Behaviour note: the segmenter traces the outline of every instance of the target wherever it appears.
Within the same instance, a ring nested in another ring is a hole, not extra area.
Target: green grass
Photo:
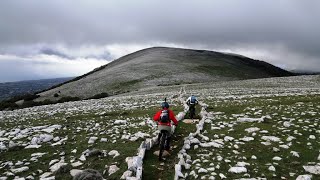
[[[238,139],[247,136],[254,137],[254,141],[244,142],[246,144],[238,144],[239,149],[234,148],[235,141],[226,142],[223,148],[219,149],[215,148],[200,148],[196,150],[191,149],[188,154],[192,156],[192,160],[199,158],[199,153],[212,154],[208,159],[208,163],[199,163],[201,167],[208,168],[210,163],[215,165],[220,165],[220,169],[215,170],[216,174],[223,173],[229,179],[242,178],[244,173],[240,174],[233,174],[228,172],[229,168],[238,162],[243,161],[251,164],[247,168],[250,177],[265,177],[268,179],[279,179],[283,177],[290,179],[295,179],[298,175],[307,174],[302,166],[306,165],[310,162],[317,162],[317,158],[319,154],[320,144],[318,140],[319,134],[317,127],[319,124],[320,115],[317,110],[320,106],[320,95],[310,95],[306,96],[297,96],[275,97],[236,99],[230,99],[222,101],[216,99],[211,101],[207,99],[209,106],[207,110],[213,112],[224,112],[219,115],[215,115],[212,124],[205,124],[204,131],[208,132],[203,134],[207,136],[211,139],[218,139],[214,136],[217,135],[221,138],[225,136],[230,136]],[[290,136],[296,137],[289,149],[284,149],[279,147],[280,142],[274,142],[269,146],[262,145],[261,135],[270,136],[275,136],[280,138],[285,144],[289,143],[285,140]],[[243,114],[239,116],[258,117],[270,115],[272,119],[266,119],[266,121],[261,123],[233,123],[238,119],[232,116],[235,114]],[[267,130],[268,134],[257,133],[257,135],[253,136],[244,130],[250,127],[257,127],[261,130]],[[223,123],[234,124],[233,128],[228,127],[212,130],[211,127],[218,127]],[[287,119],[291,119],[293,125],[287,128],[283,128],[283,122]],[[276,168],[276,172],[272,172],[268,170],[269,162]],[[297,151],[301,157],[294,157],[289,151]],[[275,161],[271,159],[276,156],[282,157],[282,161]],[[308,140],[309,135],[315,135],[317,140]],[[224,158],[221,162],[215,158],[220,155]],[[278,152],[274,152],[272,147],[276,147],[281,150]],[[252,155],[258,156],[256,160],[251,159]],[[196,166],[192,166],[191,170],[187,171],[195,170],[197,172]],[[240,154],[235,154],[232,150],[237,150]],[[320,175],[314,175],[313,178],[320,178]],[[195,179],[192,175],[186,179]],[[302,134],[296,136],[295,131]],[[224,162],[225,158],[232,162]],[[254,113],[261,110],[259,115]],[[307,130],[302,127],[311,127]],[[306,144],[311,141],[311,146]],[[290,177],[290,173],[296,173]],[[219,175],[214,177],[219,179]],[[206,159],[201,159],[202,162]]]

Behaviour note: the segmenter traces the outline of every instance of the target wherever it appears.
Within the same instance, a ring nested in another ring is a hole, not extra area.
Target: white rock
[[[71,164],[73,168],[74,167],[77,167],[82,165],[83,163],[79,161],[78,161],[76,162],[75,162]]]
[[[207,173],[209,171],[203,168],[200,168],[198,171],[198,173]]]
[[[316,139],[315,135],[311,135],[310,134],[309,139],[314,139],[312,140]]]
[[[190,140],[190,143],[193,144],[200,144],[201,142],[196,138],[194,138]]]
[[[200,143],[200,146],[203,147],[209,147],[222,148],[223,146],[224,145],[211,141],[213,142],[205,143]]]
[[[180,177],[184,178],[184,176],[181,171],[181,165],[177,164],[175,166],[175,175],[174,179],[176,180],[180,179],[178,178]]]
[[[112,165],[109,167],[108,174],[109,172],[109,176],[114,173],[118,171],[120,168],[119,169],[116,165]]]
[[[126,124],[128,122],[125,120],[117,120],[113,122],[115,123],[113,124],[117,125]]]
[[[277,137],[273,136],[263,136],[260,138],[266,141],[279,142],[281,141],[281,139]]]
[[[233,173],[238,173],[236,174],[241,173],[246,173],[247,171],[248,170],[244,167],[232,167],[227,171]]]
[[[106,138],[101,138],[100,142],[108,142],[108,139]]]
[[[251,164],[244,162],[236,162],[238,163],[234,166],[239,167],[244,167]]]
[[[246,136],[242,138],[239,139],[246,142],[251,141],[255,140],[254,139],[253,137],[246,137]]]
[[[260,128],[256,127],[250,127],[252,128],[248,128],[244,130],[247,131],[249,133],[255,132],[260,130]]]
[[[37,149],[41,147],[41,145],[29,145],[24,148],[26,149]]]
[[[278,161],[282,160],[282,158],[277,156],[275,156],[275,158],[274,156],[272,160]]]
[[[46,154],[48,153],[34,153],[30,155],[32,156],[30,157],[37,157],[37,158],[41,157]]]
[[[92,144],[99,138],[97,137],[90,137],[88,141],[88,144]]]
[[[53,159],[55,160],[52,160],[49,162],[49,166],[54,165],[52,164],[56,163],[60,161],[57,159]]]
[[[7,148],[3,142],[0,142],[0,150],[6,150]]]
[[[254,155],[253,156],[252,154],[251,159],[255,159],[254,160],[258,158]]]
[[[278,146],[285,149],[289,149],[289,146],[287,145],[280,145]]]
[[[29,170],[29,167],[25,166],[23,167],[18,168],[14,169],[11,169],[11,172],[15,174]]]
[[[226,179],[227,178],[224,174],[220,173],[219,174],[220,178],[222,179]]]
[[[83,172],[83,170],[76,169],[72,169],[71,171],[70,169],[70,175],[73,177],[77,175],[79,173]]]
[[[288,141],[292,141],[293,139],[297,139],[295,137],[291,136],[290,136],[285,140]]]
[[[300,175],[295,179],[298,180],[311,180],[312,179],[312,175]]]
[[[26,179],[30,179],[31,180],[36,179],[32,176],[30,175],[26,177]],[[1,177],[0,179],[1,180]]]
[[[320,174],[320,165],[317,165],[313,166],[303,166],[303,167],[305,170],[306,171],[313,174]]]
[[[291,125],[291,123],[287,121],[286,120],[283,124],[284,127],[290,127]]]
[[[51,172],[47,172],[43,173],[41,176],[40,174],[40,179],[42,179],[46,178],[52,174]]]
[[[117,150],[113,150],[108,153],[109,156],[113,156],[113,158],[114,158],[120,155],[118,151]]]
[[[269,166],[268,170],[271,171],[275,172],[276,170],[274,166]]]
[[[63,162],[59,162],[55,164],[49,168],[51,171],[51,172],[55,172],[56,171],[62,166],[66,165],[68,164]]]
[[[120,179],[128,179],[126,178],[132,176],[132,171],[128,170],[124,172]]]
[[[289,152],[294,156],[296,157],[300,157],[298,153],[299,152],[293,151]]]
[[[225,136],[224,139],[224,141],[233,141],[234,139],[234,138],[229,136]]]
[[[264,121],[264,117],[260,117],[262,118],[239,118],[238,117],[237,122],[263,122]]]

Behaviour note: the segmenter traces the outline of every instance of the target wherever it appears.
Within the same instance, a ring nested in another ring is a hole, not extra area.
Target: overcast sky
[[[122,56],[140,49],[155,46],[163,46],[213,50],[241,54],[252,58],[259,59],[289,70],[297,70],[320,71],[320,1],[316,0],[303,1],[299,0],[210,0],[206,1],[198,0],[110,0],[106,1],[98,0],[80,0],[74,1],[56,0],[52,1],[36,0],[21,1],[17,0],[1,0],[0,5],[0,82],[34,79],[75,76],[80,75]]]

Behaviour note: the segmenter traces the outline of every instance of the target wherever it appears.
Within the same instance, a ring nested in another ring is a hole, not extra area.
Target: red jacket
[[[178,126],[178,121],[176,119],[173,111],[169,109],[168,108],[169,118],[171,120],[170,122],[166,123],[163,123],[159,122],[161,113],[163,109],[159,111],[154,115],[154,121],[157,121],[159,125],[162,125],[171,126],[171,122],[172,120],[176,126],[177,124]],[[164,109],[166,109],[165,107]]]

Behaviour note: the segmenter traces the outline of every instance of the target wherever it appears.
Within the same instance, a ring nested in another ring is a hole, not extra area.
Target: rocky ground
[[[277,78],[222,83],[164,87],[157,89],[151,89],[126,96],[111,97],[97,100],[90,100],[43,106],[10,111],[0,111],[0,179],[70,179],[78,173],[86,169],[94,169],[106,179],[118,179],[125,176],[133,178],[138,176],[137,166],[132,160],[142,156],[142,174],[144,178],[165,179],[307,179],[318,179],[320,171],[320,132],[319,128],[320,90],[319,76],[307,76],[303,77]],[[197,108],[199,115],[200,121],[193,124],[187,124],[181,123],[176,130],[170,153],[165,162],[158,162],[153,154],[157,147],[153,145],[153,139],[157,135],[156,124],[151,120],[165,96],[170,101],[171,107],[181,120],[186,108],[183,102],[190,94],[194,94],[199,98],[200,104]]]

